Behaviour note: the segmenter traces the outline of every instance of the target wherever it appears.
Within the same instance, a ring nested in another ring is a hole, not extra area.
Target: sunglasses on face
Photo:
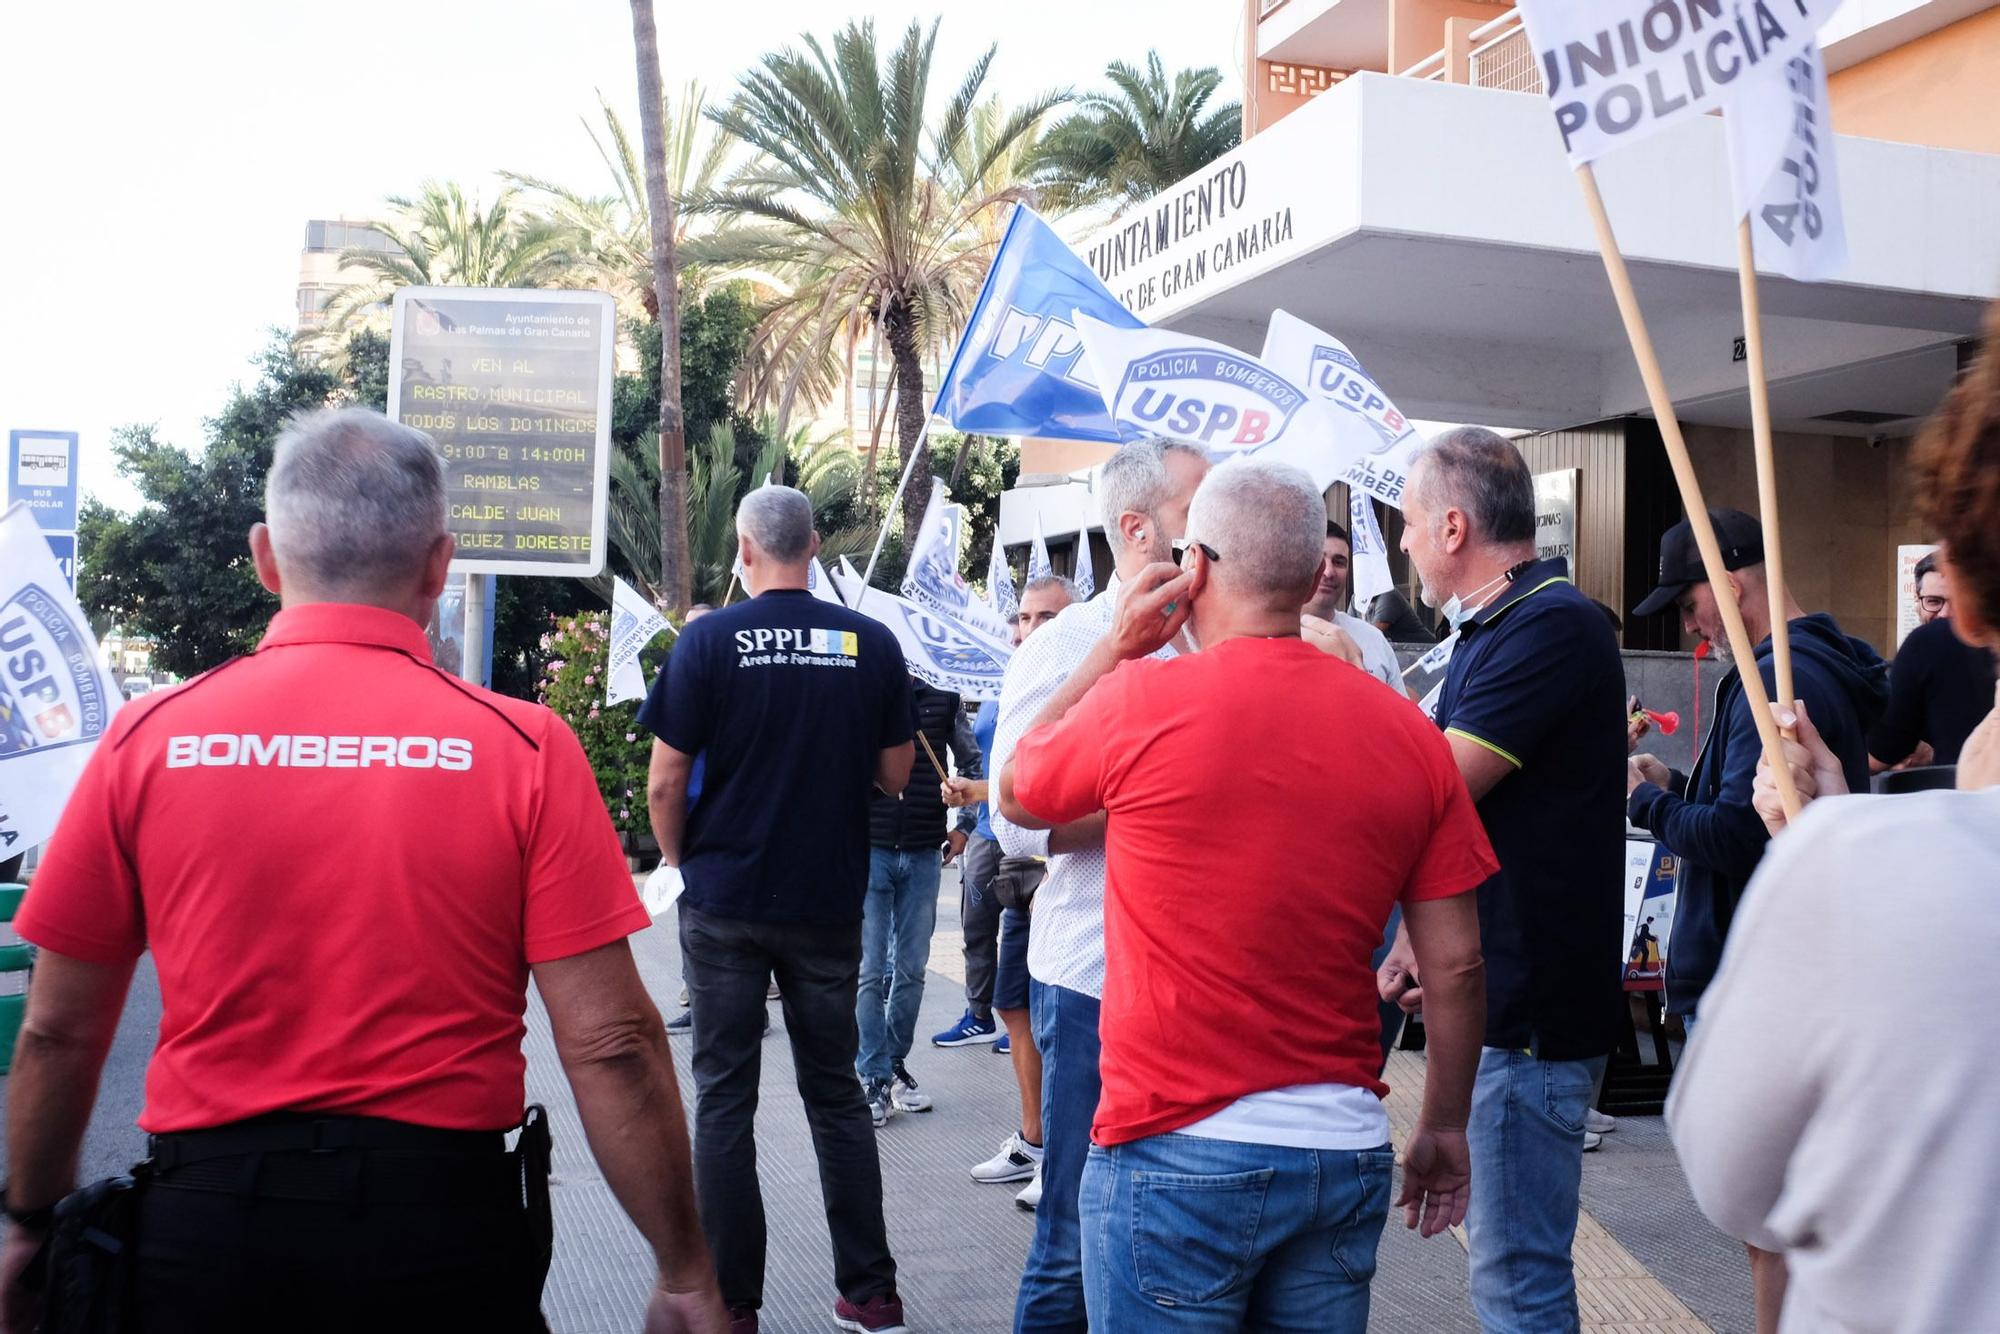
[[[1174,540],[1171,545],[1175,565],[1186,569],[1190,550],[1199,549],[1210,563],[1217,563],[1222,559],[1215,550],[1206,544],[1190,539],[1183,538]]]

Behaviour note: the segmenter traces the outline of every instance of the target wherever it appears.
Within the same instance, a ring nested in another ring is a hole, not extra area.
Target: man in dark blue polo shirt
[[[870,1115],[853,1072],[863,907],[869,872],[869,792],[900,793],[910,777],[914,718],[907,670],[897,640],[879,623],[811,595],[807,573],[818,548],[809,501],[794,488],[766,487],[750,491],[737,512],[739,548],[751,599],[688,624],[638,717],[656,734],[649,785],[649,810],[665,863],[679,867],[686,883],[677,914],[691,1004],[697,1102],[694,1158],[699,1209],[737,1331],[754,1331],[763,1293],[766,1235],[753,1132],[767,984],[775,977],[816,1150],[834,1254],[838,1327],[891,1332],[904,1327],[884,1224],[879,1159]],[[688,782],[698,755],[705,769],[699,799],[687,803]]]
[[[1533,480],[1517,448],[1490,430],[1466,426],[1443,434],[1418,457],[1406,495],[1403,547],[1421,575],[1424,597],[1458,634],[1435,710],[1502,866],[1477,892],[1487,981],[1486,1033],[1468,1134],[1474,1182],[1467,1220],[1473,1304],[1487,1334],[1559,1334],[1580,1329],[1571,1254],[1578,1211],[1585,1118],[1615,1039],[1621,1002],[1625,686],[1618,646],[1604,614],[1569,581],[1566,561],[1536,559]],[[1404,936],[1382,968],[1383,992],[1410,1006],[1415,975]]]

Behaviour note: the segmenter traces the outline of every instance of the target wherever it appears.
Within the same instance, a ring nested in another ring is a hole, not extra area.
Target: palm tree
[[[820,395],[831,389],[846,338],[864,327],[879,328],[895,370],[897,435],[904,459],[916,462],[904,499],[905,523],[913,529],[929,496],[928,461],[917,446],[926,424],[923,357],[957,333],[991,254],[978,248],[980,216],[1021,193],[1014,183],[991,190],[986,173],[1064,94],[1043,95],[1014,110],[969,161],[967,148],[994,47],[977,59],[934,119],[927,117],[937,21],[927,31],[913,22],[893,51],[879,51],[872,21],[852,22],[833,36],[830,51],[811,36],[804,49],[772,53],[742,79],[736,99],[710,116],[766,159],[696,206],[733,220],[715,236],[689,245],[689,253],[716,263],[753,266],[785,275],[792,289],[773,304],[757,342],[766,385],[780,385],[781,413],[797,394]]]
[[[1113,90],[1080,96],[1075,111],[1050,129],[1037,156],[1033,177],[1052,206],[1082,207],[1107,203],[1119,208],[1149,199],[1236,147],[1241,137],[1241,106],[1234,101],[1209,109],[1208,105],[1223,80],[1215,67],[1180,70],[1169,82],[1158,52],[1150,52],[1143,72],[1124,62],[1112,62],[1105,71]]]
[[[614,293],[627,315],[640,314],[649,322],[658,319],[658,300],[653,283],[650,223],[644,170],[629,133],[612,107],[600,94],[603,134],[584,120],[584,128],[610,176],[611,194],[590,194],[532,175],[503,170],[502,178],[541,197],[552,218],[571,231],[570,247],[596,287]],[[706,118],[706,95],[701,83],[690,81],[676,99],[668,98],[662,109],[668,192],[677,204],[674,241],[677,250],[687,242],[693,218],[683,207],[691,199],[711,193],[722,181],[738,145]],[[677,271],[687,280],[690,266],[683,262]]]
[[[815,514],[846,512],[863,477],[856,454],[809,438],[805,427],[786,440],[771,437],[746,474],[736,460],[738,439],[728,423],[717,423],[689,454],[690,476],[686,514],[690,551],[691,601],[721,602],[728,588],[737,548],[734,520],[736,508],[745,490],[777,472],[787,453],[804,456],[794,483],[807,494]],[[642,439],[639,449],[618,451],[612,458],[607,530],[610,543],[637,577],[642,593],[656,601],[660,592],[646,573],[658,565],[658,532],[653,507],[658,488],[657,453]],[[867,551],[874,535],[864,528],[849,528],[822,534],[822,555],[826,560]]]
[[[638,79],[652,278],[662,342],[658,427],[660,485],[658,510],[661,587],[674,613],[683,616],[692,599],[686,507],[688,476],[681,393],[680,325],[674,229],[677,204],[667,185],[664,103],[652,0],[631,0]]]
[[[340,290],[329,304],[328,335],[342,334],[353,322],[383,315],[395,291],[404,286],[454,285],[492,287],[536,287],[560,284],[570,272],[576,259],[569,247],[570,235],[564,228],[517,208],[518,191],[505,187],[486,209],[456,183],[425,181],[417,197],[391,196],[387,200],[395,215],[369,224],[393,243],[394,249],[350,248],[340,254],[341,267],[364,270],[369,276]]]

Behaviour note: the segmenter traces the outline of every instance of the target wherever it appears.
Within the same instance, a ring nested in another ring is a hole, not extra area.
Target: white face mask
[[[1470,598],[1454,593],[1439,609],[1440,614],[1453,632],[1459,630],[1466,619],[1482,607],[1487,599],[1483,596],[1487,591],[1507,582],[1512,572],[1506,571],[1471,592]],[[1466,605],[1470,599],[1477,599],[1477,605]]]

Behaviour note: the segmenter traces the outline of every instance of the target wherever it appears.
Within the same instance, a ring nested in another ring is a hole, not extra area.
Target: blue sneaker
[[[991,1018],[981,1020],[968,1010],[953,1027],[933,1036],[933,1045],[940,1047],[953,1047],[995,1042],[997,1026]]]
[[[1003,1056],[1011,1054],[1010,1035],[1002,1031],[994,1044],[994,1052]]]

